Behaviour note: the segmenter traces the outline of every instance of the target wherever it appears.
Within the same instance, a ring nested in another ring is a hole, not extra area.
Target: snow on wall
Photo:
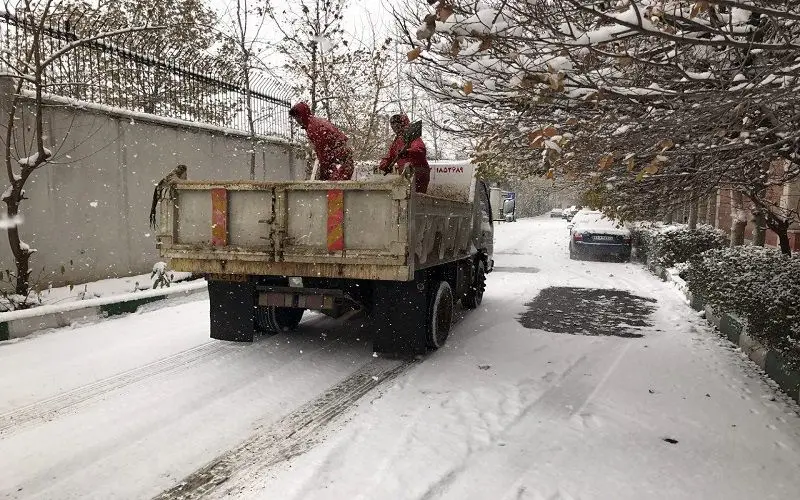
[[[115,109],[104,110],[96,106],[61,105],[47,108],[45,120],[48,124],[47,148],[53,152],[52,164],[37,169],[26,183],[27,198],[22,205],[20,219],[1,221],[6,226],[21,224],[20,235],[31,247],[40,250],[32,259],[33,281],[59,285],[92,281],[115,276],[150,273],[154,263],[160,260],[155,244],[155,234],[149,227],[149,212],[154,184],[179,163],[188,165],[188,179],[249,180],[251,143],[239,135],[230,135],[219,129],[210,130],[187,122],[127,114]],[[305,164],[301,150],[293,150],[286,142],[266,140],[256,146],[256,180],[291,180],[301,177]],[[13,259],[7,242],[0,244],[0,269],[13,269]],[[19,130],[33,123],[30,108],[24,108]],[[17,153],[27,163],[35,151],[21,150]],[[3,192],[8,187],[7,180],[0,187]]]

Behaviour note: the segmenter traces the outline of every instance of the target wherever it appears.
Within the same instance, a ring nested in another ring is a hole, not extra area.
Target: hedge
[[[780,352],[794,368],[800,367],[800,258],[787,256],[776,249],[751,246],[750,245],[710,250],[691,258],[682,274],[691,293],[701,297],[715,310],[732,313],[746,320],[748,333],[766,346]]]
[[[687,261],[694,256],[711,249],[728,247],[729,239],[722,233],[711,226],[699,226],[695,229],[678,226],[667,226],[643,225],[639,224],[632,227],[632,235],[639,259],[650,265],[655,265],[668,268]]]

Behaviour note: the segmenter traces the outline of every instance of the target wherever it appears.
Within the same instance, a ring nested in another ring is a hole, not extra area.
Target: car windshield
[[[610,229],[615,228],[619,228],[619,224],[614,220],[607,217],[602,213],[598,211],[593,211],[589,212],[580,212],[573,217],[574,227],[583,227],[606,228]]]
[[[589,212],[580,212],[576,214],[573,220],[576,225],[589,222],[589,223],[593,223],[603,221],[609,221],[601,212],[597,211],[591,211]]]

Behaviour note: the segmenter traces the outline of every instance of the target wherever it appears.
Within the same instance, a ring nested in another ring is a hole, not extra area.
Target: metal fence
[[[23,73],[29,67],[34,41],[38,39],[44,57],[56,54],[71,44],[78,45],[53,61],[44,75],[44,93],[121,108],[126,110],[203,123],[250,133],[247,103],[248,89],[244,84],[233,58],[195,48],[189,43],[172,43],[162,30],[136,31],[90,40],[99,34],[113,30],[106,19],[93,18],[89,12],[75,9],[49,13],[45,16],[20,13],[0,12],[0,55],[4,72]],[[293,125],[288,115],[290,94],[284,85],[261,74],[252,74],[249,89],[255,135],[292,137]]]

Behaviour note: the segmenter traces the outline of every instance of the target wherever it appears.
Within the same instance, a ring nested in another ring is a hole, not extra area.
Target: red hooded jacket
[[[414,170],[416,181],[416,191],[426,193],[430,177],[430,167],[427,160],[426,147],[422,139],[418,138],[411,142],[408,149],[403,157],[399,158],[395,164],[396,169],[401,172],[406,165],[410,165]],[[386,173],[388,166],[392,159],[396,157],[401,151],[406,143],[401,133],[393,141],[386,157],[381,160],[379,168]],[[408,127],[410,123],[409,118],[405,115],[401,115],[402,123],[404,129]]]
[[[346,135],[330,122],[326,120],[312,115],[310,108],[306,103],[300,102],[293,106],[290,113],[298,117],[302,128],[306,130],[307,136],[315,151],[320,165],[319,176],[321,180],[349,180],[352,176],[354,167],[352,151],[347,144],[348,139]]]

